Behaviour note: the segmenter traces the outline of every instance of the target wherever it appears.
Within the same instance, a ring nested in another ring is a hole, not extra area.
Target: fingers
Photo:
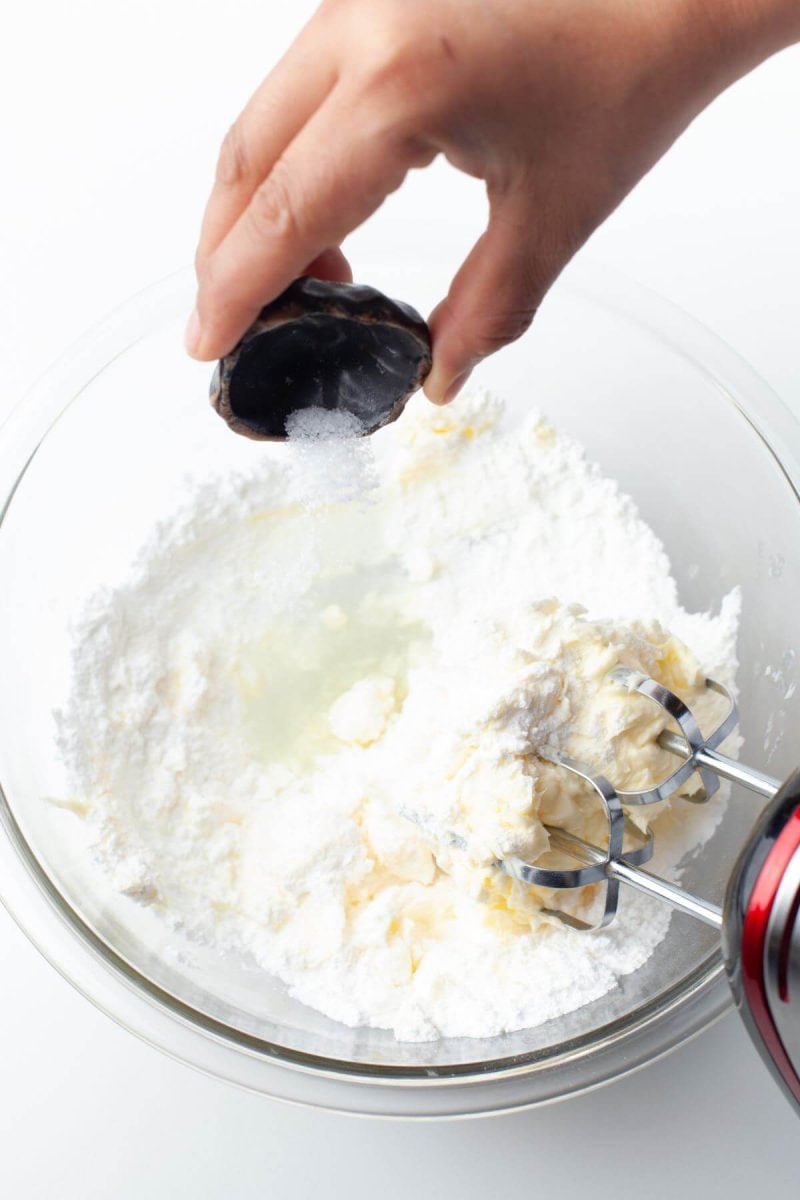
[[[315,259],[305,267],[301,274],[312,276],[318,279],[340,282],[352,282],[352,270],[347,259],[340,249],[333,247],[325,250]]]
[[[209,258],[199,276],[196,321],[187,335],[187,350],[202,361],[223,356],[234,345],[265,303],[277,295],[327,248],[338,245],[350,231],[365,220],[402,181],[416,153],[399,138],[380,131],[357,101],[335,89],[323,106],[308,121],[253,194],[245,210]]]
[[[304,268],[300,273],[319,279],[340,282],[352,282],[353,277],[350,263],[340,249],[336,247],[326,249]],[[192,313],[186,331],[185,340],[187,349],[192,354],[196,354],[195,348],[201,335],[198,317],[196,308]]]
[[[537,216],[532,198],[520,192],[492,201],[488,228],[478,241],[454,278],[447,297],[431,314],[430,323],[433,341],[433,367],[424,385],[425,394],[435,403],[443,404],[454,398],[480,360],[519,337],[527,330],[546,291],[568,259],[569,252],[545,246],[541,231],[536,226]]]
[[[305,28],[283,58],[256,91],[226,136],[219,155],[215,180],[203,219],[196,259],[197,270],[202,271],[208,259],[247,206],[253,194],[285,149],[330,93],[336,82],[336,67],[331,55],[319,52],[312,26]]]

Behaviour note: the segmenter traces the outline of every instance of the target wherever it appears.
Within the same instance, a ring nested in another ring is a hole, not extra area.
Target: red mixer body
[[[726,897],[723,948],[729,980],[739,1010],[754,1043],[781,1086],[800,1111],[800,770],[791,775],[762,813],[733,870]]]

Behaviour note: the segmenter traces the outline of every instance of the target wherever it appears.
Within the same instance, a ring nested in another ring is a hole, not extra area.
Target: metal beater
[[[551,847],[569,855],[578,865],[562,869],[536,866],[515,858],[504,859],[498,866],[521,882],[556,890],[580,888],[592,884],[605,883],[603,914],[593,927],[559,910],[545,910],[566,924],[588,931],[609,925],[616,914],[622,882],[720,930],[725,967],[736,1005],[753,1041],[781,1087],[800,1113],[800,769],[782,783],[721,753],[718,748],[739,723],[736,703],[725,687],[710,679],[706,685],[726,700],[728,709],[718,727],[705,738],[691,710],[673,693],[654,680],[622,667],[612,674],[621,687],[637,692],[663,708],[681,732],[663,731],[658,745],[680,757],[680,764],[662,783],[642,791],[621,791],[587,767],[558,752],[541,755],[585,780],[597,793],[608,821],[608,846],[602,849],[560,828],[547,826]],[[722,909],[642,869],[653,853],[653,835],[640,833],[626,815],[625,807],[653,804],[674,794],[697,771],[703,786],[690,800],[702,803],[718,790],[721,779],[732,781],[769,800],[740,853],[728,884]]]

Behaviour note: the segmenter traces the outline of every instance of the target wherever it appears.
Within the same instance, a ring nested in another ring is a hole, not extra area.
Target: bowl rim
[[[695,969],[637,1010],[547,1051],[434,1067],[371,1064],[333,1059],[274,1044],[228,1026],[169,993],[135,969],[88,925],[63,897],[25,839],[0,783],[0,900],[29,939],[66,980],[116,1022],[173,1057],[212,1075],[285,1100],[369,1115],[431,1117],[466,1115],[528,1107],[588,1090],[645,1065],[696,1034],[720,1016],[731,1003],[718,950],[713,951]],[[641,328],[684,358],[732,403],[766,447],[800,500],[800,423],[763,378],[717,335],[656,292],[584,257],[572,265],[555,287],[578,294]],[[54,423],[86,386],[132,345],[159,327],[164,303],[185,292],[192,272],[186,267],[137,293],[89,330],[37,379],[0,428],[0,526],[29,463]]]

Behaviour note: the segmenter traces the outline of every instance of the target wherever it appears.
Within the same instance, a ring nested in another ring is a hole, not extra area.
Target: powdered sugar
[[[591,833],[595,814],[563,776],[525,753],[546,737],[602,765],[613,778],[662,765],[642,751],[642,711],[604,687],[610,663],[623,661],[663,676],[696,700],[704,671],[730,679],[735,665],[736,597],[728,597],[718,617],[682,611],[662,547],[614,484],[585,462],[578,446],[532,418],[522,430],[502,431],[498,402],[473,395],[441,410],[416,397],[399,423],[368,439],[322,434],[318,422],[247,473],[199,486],[155,534],[126,584],[97,597],[76,634],[74,687],[61,735],[78,794],[85,799],[100,855],[118,887],[192,934],[244,955],[284,980],[294,995],[342,1021],[390,1027],[403,1038],[491,1034],[534,1024],[594,1000],[646,960],[666,931],[669,911],[628,893],[615,927],[591,938],[546,922],[538,895],[496,871],[494,857],[545,850],[541,819],[559,819]],[[677,801],[656,823],[686,824],[674,841],[674,857],[707,834],[694,809]]]

